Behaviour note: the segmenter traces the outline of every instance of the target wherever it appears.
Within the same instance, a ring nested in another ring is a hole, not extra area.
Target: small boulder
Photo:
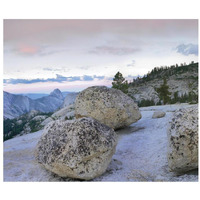
[[[75,118],[87,117],[91,117],[108,126],[116,130],[117,129],[127,126],[137,121],[141,118],[141,114],[138,107],[134,102],[133,99],[128,96],[121,91],[116,89],[110,88],[103,86],[94,86],[86,89],[81,92],[77,97],[75,103]]]
[[[161,118],[165,116],[167,114],[165,112],[161,111],[155,111],[153,114],[152,118]]]
[[[192,107],[181,109],[175,112],[173,117],[169,124],[168,135],[168,163],[170,170],[179,173],[185,172],[194,169],[198,168],[198,106],[192,106]]]
[[[85,180],[89,180],[99,176],[105,172],[111,160],[112,156],[115,152],[115,150],[117,143],[117,138],[116,134],[113,129],[107,126],[100,123],[94,119],[90,118],[82,118],[77,120],[63,121],[58,120],[51,122],[45,127],[44,132],[37,145],[35,153],[37,161],[48,170],[62,177],[67,177],[81,179]]]

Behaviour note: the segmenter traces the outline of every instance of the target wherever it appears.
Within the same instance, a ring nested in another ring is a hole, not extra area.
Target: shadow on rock
[[[119,129],[116,131],[117,135],[126,135],[136,132],[140,130],[142,130],[146,127],[137,127],[133,126],[129,126],[121,129]]]

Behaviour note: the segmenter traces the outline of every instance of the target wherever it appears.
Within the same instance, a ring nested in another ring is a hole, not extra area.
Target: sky
[[[92,85],[102,85],[111,86],[112,79],[119,70],[129,82],[134,78],[148,73],[153,67],[166,66],[183,63],[198,62],[198,20],[189,19],[179,20],[136,20],[132,19],[128,20],[57,20],[35,20],[25,19],[19,20],[13,19],[4,19],[4,66],[3,73],[4,91],[15,93],[50,93],[53,89],[58,88],[62,91],[80,91]]]

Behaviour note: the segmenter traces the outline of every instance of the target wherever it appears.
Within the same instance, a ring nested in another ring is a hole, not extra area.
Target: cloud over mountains
[[[7,84],[27,84],[43,82],[56,82],[60,83],[65,82],[84,81],[88,81],[99,80],[107,79],[110,80],[110,78],[109,77],[101,76],[92,75],[94,76],[87,75],[79,76],[71,76],[67,77],[57,74],[56,73],[56,78],[52,78],[42,79],[39,78],[35,79],[4,79],[3,82]]]
[[[177,52],[186,56],[194,54],[193,55],[199,56],[198,55],[198,45],[196,44],[190,44],[184,45],[186,44],[181,44],[176,47]]]

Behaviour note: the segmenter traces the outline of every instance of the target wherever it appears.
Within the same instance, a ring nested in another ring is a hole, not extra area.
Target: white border
[[[0,4],[1,26],[1,37],[3,39],[3,19],[199,19],[199,6],[197,0],[184,1],[166,0],[167,1],[157,0],[142,0],[138,1],[128,0],[119,1],[115,0],[72,0],[74,1],[58,0],[54,1],[48,0],[35,0],[31,1],[25,0],[19,0],[15,1],[9,0],[3,0]],[[1,197],[7,199],[46,199],[113,199],[111,200],[118,199],[154,199],[152,200],[161,199],[197,199],[200,197],[199,188],[199,183],[131,183],[104,183],[49,183],[5,183],[1,182]],[[3,85],[1,84],[0,102],[1,104],[1,127],[2,129],[3,111],[3,96],[2,98]],[[2,154],[3,146],[1,141],[1,167],[3,166],[3,161]],[[3,66],[3,49],[2,47],[0,60],[2,65]],[[0,69],[1,78],[3,79],[3,68],[2,66]],[[3,169],[1,168],[1,181],[3,181],[2,173]],[[3,43],[1,38],[1,45],[3,47]],[[2,132],[1,138],[3,138],[3,134]]]

